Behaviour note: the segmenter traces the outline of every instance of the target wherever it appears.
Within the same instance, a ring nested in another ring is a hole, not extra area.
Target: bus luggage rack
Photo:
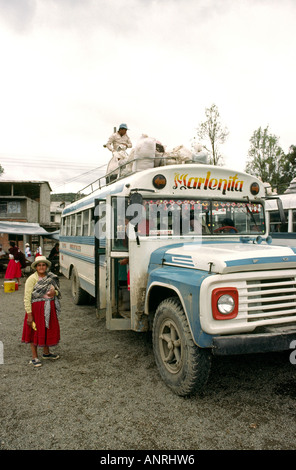
[[[117,167],[116,169],[97,179],[93,182],[89,184],[77,192],[75,200],[81,199],[83,197],[93,193],[93,192],[106,186],[116,181],[124,178],[138,171],[144,171],[141,169],[133,171],[133,164],[136,164],[142,161],[153,163],[155,159],[151,158],[136,158],[125,163]],[[157,160],[160,160],[160,164],[154,168],[180,163],[179,158],[170,156],[168,157],[163,157],[161,158],[157,157]],[[198,164],[202,163],[195,160],[188,160],[184,163],[189,164]]]

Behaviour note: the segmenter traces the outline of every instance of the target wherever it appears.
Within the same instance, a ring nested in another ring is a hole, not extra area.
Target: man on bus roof
[[[106,145],[106,146],[109,150],[113,152],[116,151],[125,150],[132,147],[132,143],[127,133],[128,128],[126,124],[122,123],[119,127],[118,131],[112,134],[109,139]]]

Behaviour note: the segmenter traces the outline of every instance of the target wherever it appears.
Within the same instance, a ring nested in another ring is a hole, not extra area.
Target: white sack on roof
[[[124,166],[121,168],[120,175],[123,176],[130,174],[132,171],[133,163],[128,163],[135,159],[134,158],[135,149],[132,149],[127,157],[127,158],[124,163]]]
[[[176,160],[176,163],[180,163],[181,164],[191,160],[193,155],[191,151],[183,146],[184,145],[181,145],[174,148],[171,153],[172,156],[175,156]]]
[[[148,135],[143,134],[137,143],[134,149],[134,159],[136,160],[133,164],[133,172],[145,170],[154,167],[154,163],[156,147],[156,139],[146,136]]]
[[[207,164],[208,162],[208,152],[206,152],[203,148],[201,144],[196,144],[194,147],[195,152],[194,153],[192,158],[193,162],[198,163]]]
[[[165,163],[166,165],[175,164],[183,164],[192,160],[193,154],[191,151],[182,145],[180,145],[165,153],[164,158],[165,156]]]
[[[120,151],[114,151],[112,155],[112,157],[108,164],[106,174],[107,174],[114,171],[113,175],[117,175],[119,167],[123,165],[127,162],[128,158],[128,153],[122,150]]]

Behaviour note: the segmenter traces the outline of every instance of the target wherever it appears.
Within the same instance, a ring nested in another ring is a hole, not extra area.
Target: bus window
[[[67,216],[65,221],[66,225],[66,235],[69,236],[71,235],[70,220],[70,216]]]
[[[143,200],[146,216],[146,233],[139,229],[139,234],[153,236],[170,235],[214,235],[238,233],[246,234],[257,233],[265,233],[264,212],[261,204],[252,204],[241,202],[231,201],[189,200],[172,199],[168,200]]]
[[[254,204],[231,201],[212,201],[213,233],[216,235],[223,234],[242,233],[240,234],[253,233],[265,233],[264,214],[263,208],[261,204]]]
[[[113,231],[112,246],[112,250],[117,251],[128,251],[128,238],[126,232],[129,221],[125,216],[126,212],[126,209],[128,202],[126,198],[117,197],[112,199],[113,217]]]
[[[70,236],[75,236],[75,215],[71,215],[70,218]]]
[[[77,214],[76,215],[76,222],[75,235],[77,236],[81,236],[81,221],[82,215],[83,214],[79,213]]]
[[[83,215],[82,230],[82,236],[88,236],[89,234],[89,223],[90,211],[88,210],[84,211],[83,210],[82,217]]]
[[[94,209],[91,209],[90,212],[90,236],[93,236],[94,234],[95,226],[94,213]]]
[[[65,222],[65,218],[62,218],[61,221],[61,234],[62,236],[66,235],[66,229]]]
[[[270,211],[269,216],[270,214],[270,232],[287,232],[288,230],[288,224],[287,222],[283,224],[280,219],[280,215],[278,211]],[[285,213],[286,220],[288,220],[288,211],[284,211],[284,215]]]
[[[160,236],[165,236],[194,234],[199,235],[204,232],[208,232],[207,221],[208,202],[193,200],[178,200],[171,199],[169,200],[143,200],[144,210],[144,216],[142,221],[139,225],[139,235]]]
[[[293,233],[296,233],[296,212],[294,209],[292,212],[292,229]]]

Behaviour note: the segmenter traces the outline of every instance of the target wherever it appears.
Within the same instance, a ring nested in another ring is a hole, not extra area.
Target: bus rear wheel
[[[183,396],[193,395],[202,391],[208,379],[211,365],[211,354],[209,350],[200,348],[195,345],[193,341],[185,314],[179,299],[173,297],[165,300],[160,303],[156,311],[153,326],[153,348],[156,362],[160,375],[168,387],[178,395]]]
[[[74,304],[77,305],[81,305],[87,302],[88,298],[88,293],[81,288],[80,285],[78,274],[76,268],[73,268],[71,274],[71,292]]]

